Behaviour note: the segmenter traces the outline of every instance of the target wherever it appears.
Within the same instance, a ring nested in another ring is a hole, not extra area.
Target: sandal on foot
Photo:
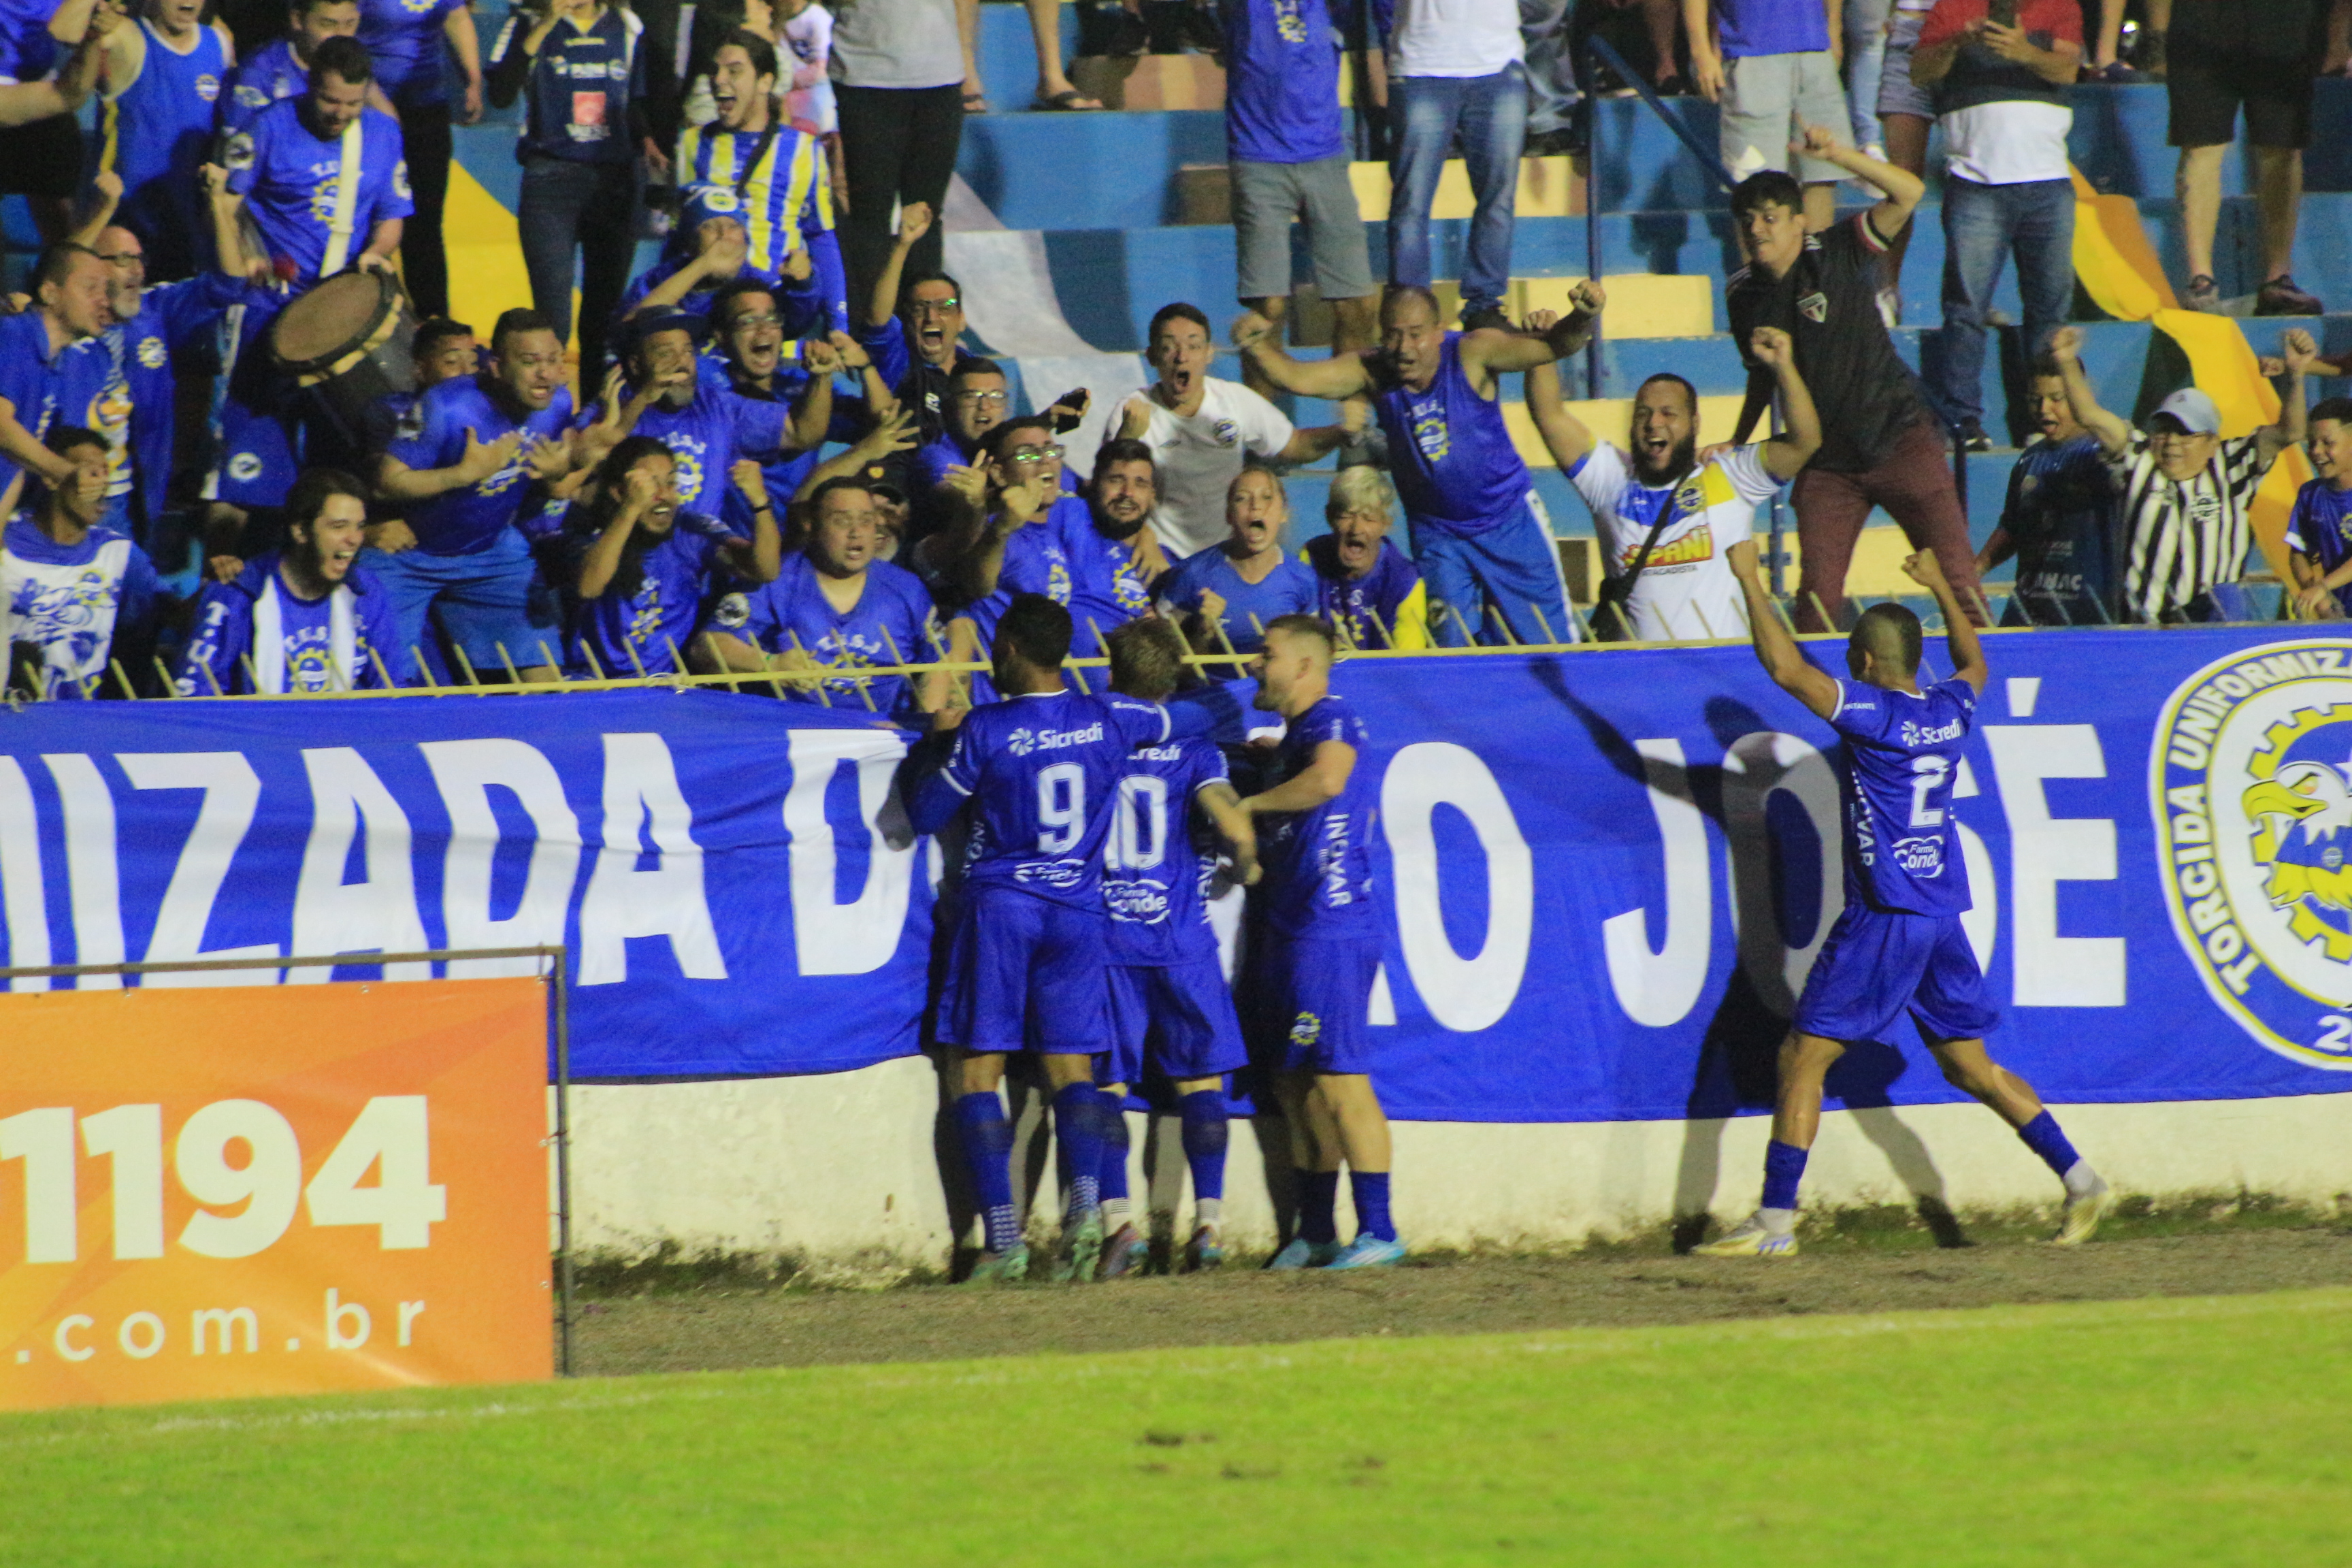
[[[1101,111],[1106,108],[1101,102],[1087,98],[1074,88],[1047,96],[1042,94],[1034,100],[1032,107],[1035,110],[1053,111]]]

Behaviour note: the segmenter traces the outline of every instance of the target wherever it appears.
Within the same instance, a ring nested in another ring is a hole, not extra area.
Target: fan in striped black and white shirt
[[[2098,438],[2120,494],[2126,545],[2124,603],[2126,619],[2147,624],[2219,619],[2211,590],[2240,579],[2252,537],[2248,512],[2256,491],[2279,454],[2303,438],[2305,422],[2304,380],[2316,355],[2316,343],[2303,331],[2290,331],[2281,348],[2287,378],[2280,420],[2241,437],[2222,438],[2219,410],[2209,395],[2190,386],[2166,397],[2144,433],[2099,405],[2080,362],[2081,329],[2068,326],[2054,335],[2050,349],[2063,371],[2075,418]]]

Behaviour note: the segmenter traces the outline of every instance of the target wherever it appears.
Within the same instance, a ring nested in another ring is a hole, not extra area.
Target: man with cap
[[[2287,380],[2280,421],[2245,436],[2224,439],[2219,409],[2210,395],[2192,386],[2176,391],[2160,403],[2145,433],[2099,405],[2080,361],[2082,329],[2069,325],[2054,334],[2050,350],[2063,373],[2074,418],[2098,439],[2122,497],[2126,561],[2123,597],[2126,619],[2149,624],[2228,619],[2213,591],[2239,579],[2252,538],[2248,510],[2265,475],[2281,452],[2304,439],[2305,429],[2304,380],[2316,356],[2313,338],[2300,330],[2289,332],[2281,349]]]
[[[626,334],[625,323],[638,316],[680,310],[707,317],[719,290],[737,279],[758,279],[775,292],[786,339],[825,331],[825,312],[805,248],[786,253],[772,270],[752,263],[741,198],[728,186],[706,184],[688,186],[681,192],[682,212],[662,259],[630,282],[614,311],[615,337]]]

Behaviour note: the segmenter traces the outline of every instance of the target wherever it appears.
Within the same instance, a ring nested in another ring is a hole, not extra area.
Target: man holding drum
[[[273,104],[230,137],[226,153],[232,191],[245,197],[279,279],[298,291],[353,264],[363,270],[390,270],[411,205],[400,125],[367,102],[373,68],[366,51],[352,38],[331,37],[316,46],[308,88],[301,97]]]

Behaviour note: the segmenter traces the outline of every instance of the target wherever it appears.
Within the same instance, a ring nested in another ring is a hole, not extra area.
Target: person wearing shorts
[[[1840,147],[1853,146],[1847,107],[1822,0],[1683,0],[1696,81],[1702,95],[1721,105],[1719,155],[1735,182],[1769,169],[1794,174],[1805,187],[1804,212],[1809,229],[1825,230],[1835,216],[1835,184],[1845,176],[1838,166],[1820,158],[1798,157],[1792,169],[1790,142],[1803,137],[1808,125],[1829,128]]]
[[[1877,81],[1875,108],[1883,139],[1884,161],[1924,179],[1929,136],[1937,114],[1933,94],[1912,79],[1912,67],[1916,45],[1934,0],[1896,0],[1889,20],[1885,58]],[[1900,279],[1912,232],[1907,226],[1890,244],[1881,262],[1885,281],[1878,296],[1880,313],[1890,330],[1901,325]]]
[[[2247,139],[2253,150],[2264,266],[2254,314],[2315,316],[2324,312],[2323,301],[2294,284],[2291,271],[2302,187],[2303,150],[2311,141],[2315,79],[2325,53],[2330,4],[2315,0],[2177,0],[2168,39],[2169,144],[2179,150],[2175,184],[2183,216],[2183,237],[2190,276],[2180,303],[2192,310],[2218,313],[2223,309],[2213,249],[2221,204],[2222,166],[2243,108]]]
[[[1303,225],[1318,291],[1335,310],[1334,344],[1340,350],[1370,346],[1376,335],[1376,299],[1364,230],[1350,178],[1349,153],[1339,102],[1339,53],[1323,0],[1225,0],[1223,9],[1228,54],[1227,125],[1231,198],[1239,264],[1238,296],[1244,305],[1279,324],[1285,315],[1292,282],[1291,226],[1294,217]]]

